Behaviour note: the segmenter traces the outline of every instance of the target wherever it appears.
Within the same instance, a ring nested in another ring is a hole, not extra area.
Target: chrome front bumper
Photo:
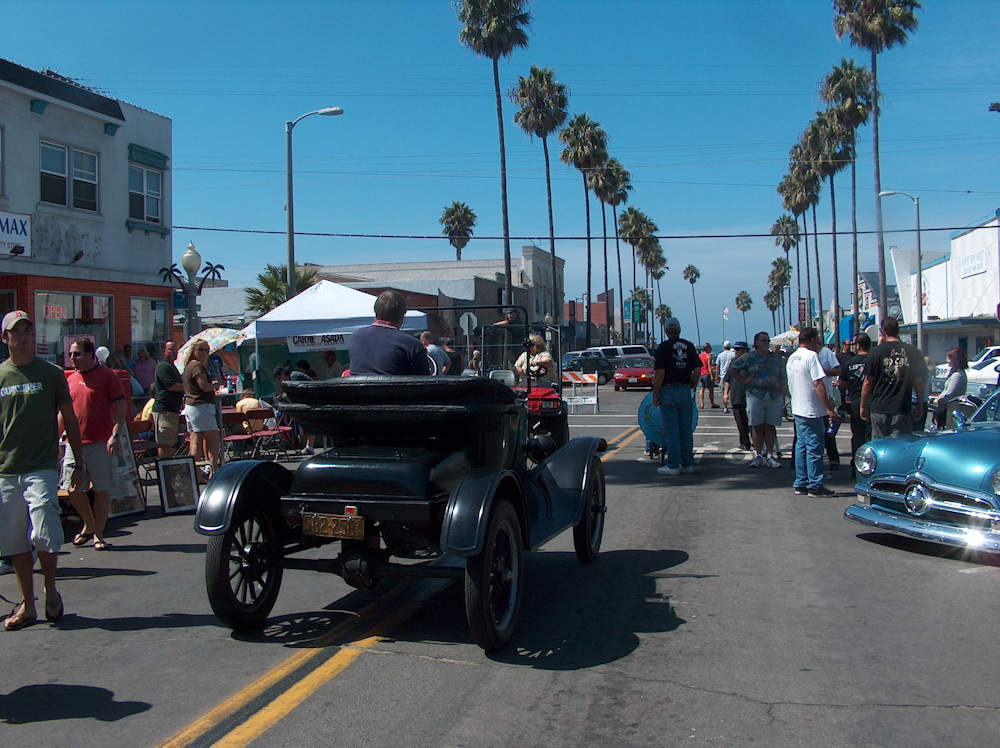
[[[856,503],[845,510],[844,518],[875,529],[918,540],[940,543],[956,547],[1000,553],[1000,531],[988,529],[969,529],[888,512],[862,503]]]

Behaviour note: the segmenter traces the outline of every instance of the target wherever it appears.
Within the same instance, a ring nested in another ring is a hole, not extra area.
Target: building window
[[[155,223],[161,223],[161,193],[162,175],[160,171],[129,165],[129,218]]]
[[[73,207],[94,212],[98,210],[97,196],[98,186],[98,157],[94,154],[43,141],[40,145],[40,198],[42,202]],[[68,176],[68,164],[71,155],[73,170],[71,192]]]
[[[39,292],[35,294],[36,355],[46,360],[68,368],[70,364],[66,355],[74,338],[83,336],[90,337],[96,346],[111,346],[112,314],[111,296]]]
[[[166,300],[160,299],[133,297],[131,301],[131,340],[133,348],[133,353],[137,355],[140,349],[146,349],[153,360],[160,360],[162,353],[162,348],[167,339],[167,305]]]

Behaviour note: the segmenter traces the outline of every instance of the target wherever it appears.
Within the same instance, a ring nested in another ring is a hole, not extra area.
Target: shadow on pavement
[[[337,610],[301,613],[269,618],[264,630],[247,632],[233,632],[232,637],[236,640],[253,643],[266,643],[292,646],[311,642],[349,619],[356,618],[357,614],[350,611]]]
[[[54,684],[23,686],[6,696],[0,695],[0,721],[10,725],[17,725],[67,719],[94,719],[104,722],[112,722],[150,710],[151,704],[136,701],[116,702],[112,691],[103,688],[86,686]]]
[[[671,632],[686,622],[676,615],[668,596],[657,591],[657,578],[689,576],[663,572],[686,562],[689,554],[676,550],[631,550],[602,552],[592,564],[582,565],[571,551],[531,554],[525,556],[525,584],[517,627],[513,639],[503,651],[489,656],[494,661],[548,670],[573,670],[591,667],[621,659],[636,650],[640,644],[639,633]],[[419,611],[391,636],[394,640],[448,643],[472,643],[465,614],[464,585],[455,582],[425,603]]]
[[[192,554],[204,554],[206,551],[207,543],[179,543],[177,544],[137,545],[116,545],[112,548],[115,553],[128,552],[162,552]]]
[[[1000,557],[990,553],[969,549],[928,542],[895,535],[890,533],[868,532],[856,535],[860,539],[873,544],[921,555],[986,566],[1000,567]]]
[[[71,579],[84,580],[105,577],[123,576],[132,577],[140,577],[158,574],[156,571],[115,568],[76,567],[71,566],[59,566],[57,573],[57,579]],[[41,572],[36,567],[36,574]]]
[[[104,619],[90,618],[67,612],[57,625],[59,629],[74,630],[101,629],[114,632],[136,631],[156,629],[167,629],[207,626],[222,627],[214,615],[202,614],[169,613],[160,616],[146,617],[135,616]]]

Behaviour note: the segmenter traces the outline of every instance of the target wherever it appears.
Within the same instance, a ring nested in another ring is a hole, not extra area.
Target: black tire
[[[598,378],[597,380],[599,385],[603,385],[608,382],[608,378],[606,374],[602,373],[598,373]]]
[[[514,509],[508,501],[500,501],[492,510],[483,551],[467,560],[465,578],[466,613],[473,639],[484,651],[491,652],[501,649],[512,637],[520,608],[523,582],[523,548],[520,524]]]
[[[621,388],[618,385],[615,385],[614,389],[617,393]]]
[[[588,563],[594,560],[599,553],[603,535],[606,506],[605,481],[603,466],[599,457],[594,456],[590,465],[585,492],[587,502],[580,520],[573,528],[574,548],[581,563]]]
[[[558,419],[554,419],[549,423],[550,429],[550,435],[556,443],[557,447],[561,447],[568,443],[570,439],[568,421],[568,416],[564,413]]]
[[[276,601],[280,588],[283,571],[279,563],[281,544],[279,518],[276,512],[263,506],[257,501],[242,509],[238,506],[229,529],[224,534],[209,537],[206,556],[206,583],[209,600],[213,611],[222,624],[236,630],[259,628],[264,624]]]

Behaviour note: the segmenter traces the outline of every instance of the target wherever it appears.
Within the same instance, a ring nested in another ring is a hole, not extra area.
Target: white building
[[[157,271],[171,265],[171,208],[170,191],[171,123],[170,119],[100,94],[49,71],[39,72],[0,59],[0,314],[18,307],[34,315],[39,356],[63,363],[69,340],[79,335],[92,335],[96,343],[117,350],[129,343],[158,349],[170,333],[170,287],[163,284]]]

